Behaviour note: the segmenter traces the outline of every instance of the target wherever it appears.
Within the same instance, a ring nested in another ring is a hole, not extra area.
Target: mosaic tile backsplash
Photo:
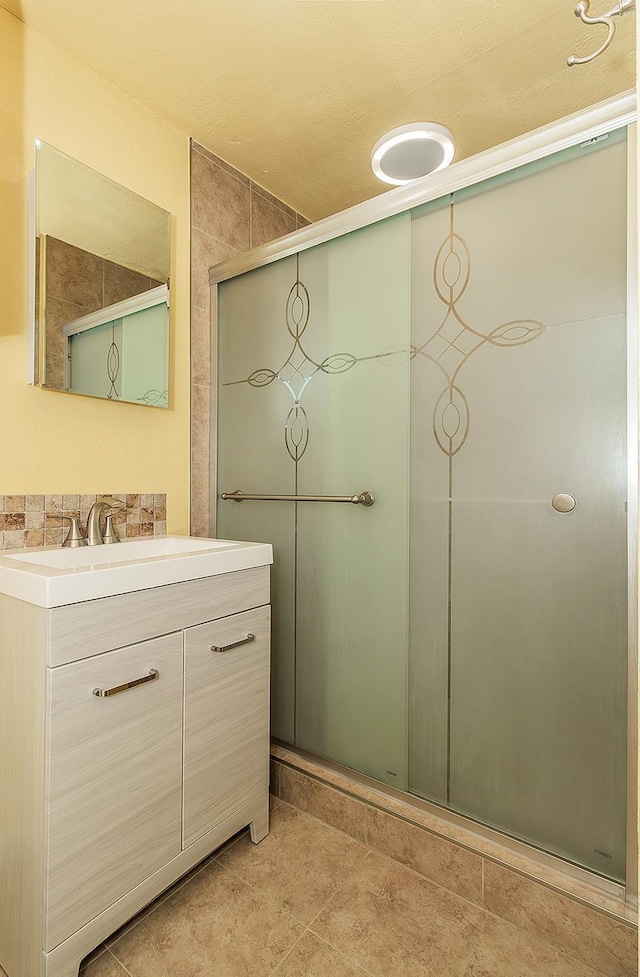
[[[67,516],[79,516],[81,527],[85,528],[89,511],[96,500],[108,496],[118,498],[126,503],[126,509],[114,513],[113,523],[121,539],[129,537],[166,535],[166,495],[145,493],[112,493],[106,492],[99,495],[0,495],[0,549],[18,549],[29,547],[61,545],[69,530],[69,524],[62,520]]]

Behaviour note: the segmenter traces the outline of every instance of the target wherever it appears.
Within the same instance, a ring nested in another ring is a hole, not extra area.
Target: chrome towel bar
[[[223,500],[231,500],[236,502],[249,501],[279,501],[349,503],[369,507],[375,503],[375,495],[369,491],[365,491],[357,495],[345,496],[301,495],[283,495],[249,494],[237,490],[231,493],[224,492],[219,496]]]

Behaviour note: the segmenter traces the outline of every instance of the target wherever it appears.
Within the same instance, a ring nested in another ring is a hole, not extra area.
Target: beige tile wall
[[[46,545],[56,546],[61,545],[69,530],[66,518],[73,516],[80,517],[81,527],[85,528],[89,510],[97,498],[97,495],[0,495],[0,549],[16,549]],[[126,502],[126,509],[114,513],[113,522],[120,539],[142,536],[166,535],[166,495],[147,493],[103,493]]]
[[[45,237],[46,266],[46,386],[62,390],[64,377],[63,358],[64,348],[62,326],[70,321],[109,306],[155,287],[162,283],[67,243],[52,236]]]
[[[192,141],[191,146],[191,384],[191,533],[205,537],[209,532],[209,499],[210,471],[209,458],[211,386],[215,381],[212,364],[211,332],[208,272],[211,265],[244,252],[307,225],[308,221],[252,181],[201,146]]]
[[[490,915],[517,927],[522,939],[537,938],[580,961],[596,973],[610,977],[636,977],[638,948],[636,912],[613,897],[508,850],[467,830],[450,824],[400,799],[385,794],[291,751],[274,746],[272,750],[271,792],[284,801],[342,831],[371,848],[399,862],[485,911]]]

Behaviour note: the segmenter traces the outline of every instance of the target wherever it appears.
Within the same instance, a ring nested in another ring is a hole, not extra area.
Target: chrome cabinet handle
[[[246,637],[240,640],[225,646],[219,646],[211,645],[211,652],[221,653],[255,641],[255,635],[251,633],[247,633]]]
[[[140,685],[153,681],[158,678],[159,672],[155,669],[150,669],[148,675],[113,688],[104,690],[97,688],[92,689],[93,695],[99,697],[109,697],[126,691]]]

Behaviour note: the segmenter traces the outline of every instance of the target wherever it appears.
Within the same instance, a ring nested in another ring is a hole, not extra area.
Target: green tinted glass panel
[[[406,692],[408,580],[409,279],[410,219],[403,215],[222,284],[219,288],[219,329],[218,482],[220,491],[279,494],[349,496],[371,490],[377,499],[370,509],[348,503],[218,502],[217,535],[274,542],[273,734],[394,784],[406,786]]]

